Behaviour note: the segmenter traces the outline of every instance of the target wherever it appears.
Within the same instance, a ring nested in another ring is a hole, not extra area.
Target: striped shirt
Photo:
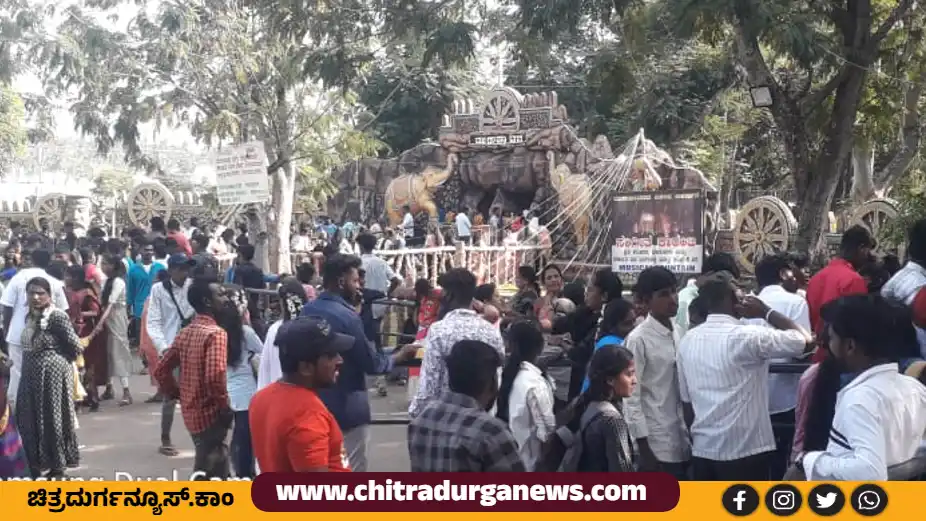
[[[689,331],[680,343],[677,362],[681,400],[692,405],[695,417],[691,428],[693,456],[718,461],[729,461],[776,450],[769,414],[768,399],[768,375],[770,359],[797,356],[803,353],[805,346],[804,335],[796,330],[782,331],[760,326],[746,325],[729,315],[711,314],[702,325]]]

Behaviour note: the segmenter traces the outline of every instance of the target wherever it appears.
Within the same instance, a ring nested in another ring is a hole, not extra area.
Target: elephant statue
[[[442,169],[432,166],[427,166],[419,174],[404,174],[392,180],[386,188],[384,199],[386,214],[391,225],[395,226],[401,223],[403,216],[403,207],[408,206],[413,214],[423,211],[427,213],[432,222],[438,219],[438,210],[433,198],[435,190],[450,178],[456,164],[455,156],[451,154],[448,158],[447,167]]]
[[[551,177],[551,184],[556,193],[565,218],[572,224],[577,245],[586,244],[590,230],[590,214],[592,210],[592,191],[587,174],[573,174],[566,164],[560,164],[555,168]]]
[[[422,143],[392,159],[366,158],[350,161],[332,173],[333,178],[340,188],[340,192],[328,201],[328,215],[334,217],[343,216],[350,206],[357,206],[365,199],[364,193],[377,195],[383,194],[391,182],[405,172],[420,172],[427,167],[444,168],[447,162],[448,152],[437,143]],[[362,221],[369,217],[378,218],[382,213],[383,208],[363,208]]]

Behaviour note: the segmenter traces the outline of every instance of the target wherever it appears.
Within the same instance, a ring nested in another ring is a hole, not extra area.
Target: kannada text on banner
[[[306,512],[343,512],[343,518],[368,520],[373,511],[378,521],[427,521],[440,511],[441,521],[472,521],[475,512],[484,520],[562,521],[563,512],[581,512],[583,521],[613,521],[617,511],[622,521],[651,520],[689,520],[701,515],[708,519],[744,517],[751,519],[818,519],[822,516],[837,519],[911,519],[919,515],[918,506],[923,490],[921,482],[854,483],[778,482],[733,483],[677,482],[666,474],[480,474],[371,473],[367,474],[261,475],[253,482],[170,482],[164,481],[0,482],[0,501],[4,519],[96,520],[107,510],[123,521],[161,517],[186,521],[215,515],[225,521],[265,519],[305,520]]]
[[[632,282],[642,270],[652,266],[661,265],[679,274],[691,274],[700,272],[703,260],[703,196],[699,190],[681,190],[620,193],[615,195],[612,204],[612,270],[620,275],[625,282]]]
[[[229,146],[221,149],[217,152],[215,162],[217,193],[219,204],[223,206],[267,202],[270,198],[267,170],[267,160],[263,143],[257,141],[239,145]]]

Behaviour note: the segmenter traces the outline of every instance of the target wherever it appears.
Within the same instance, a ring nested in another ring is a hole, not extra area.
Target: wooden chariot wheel
[[[765,256],[788,250],[792,240],[792,234],[797,230],[797,222],[790,210],[784,202],[774,196],[761,196],[749,201],[737,211],[733,239],[735,253],[740,263],[749,273],[753,273],[757,263]]]
[[[142,183],[132,189],[128,196],[128,211],[131,222],[136,226],[146,227],[154,216],[161,216],[166,222],[171,216],[174,199],[168,190],[160,184],[154,183]]]
[[[516,92],[510,89],[500,89],[492,92],[486,98],[480,117],[480,129],[484,131],[489,130],[518,130],[520,119],[520,101]]]
[[[52,193],[41,196],[37,199],[33,209],[33,218],[36,229],[40,229],[40,223],[43,219],[47,221],[49,225],[55,228],[63,222],[64,218],[64,211],[66,196],[60,193]]]
[[[880,248],[883,241],[883,235],[886,231],[887,226],[889,222],[898,216],[899,212],[898,207],[896,202],[890,199],[884,198],[874,198],[860,205],[851,212],[847,221],[848,226],[860,225],[869,230],[874,238],[878,241],[878,247],[879,253],[886,253]]]

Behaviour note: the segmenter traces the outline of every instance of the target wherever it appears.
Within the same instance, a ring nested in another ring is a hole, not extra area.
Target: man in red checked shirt
[[[813,332],[819,338],[823,332],[824,327],[821,317],[821,310],[825,304],[844,296],[868,293],[868,285],[858,271],[868,263],[872,249],[875,247],[875,242],[867,228],[856,225],[845,231],[841,239],[839,256],[832,259],[829,264],[811,278],[808,284],[806,295]],[[821,362],[826,356],[826,349],[817,349],[813,357],[814,362]]]
[[[342,360],[341,354],[352,349],[355,342],[354,337],[334,332],[330,324],[321,317],[305,316],[285,323],[279,328],[276,338],[283,377],[256,393],[249,406],[249,418],[252,444],[260,472],[346,472],[350,470],[342,432],[335,418],[319,397],[318,390],[335,385]]]
[[[179,397],[184,422],[190,433],[195,447],[194,471],[199,472],[199,480],[229,477],[229,460],[226,439],[232,422],[233,414],[229,404],[226,373],[227,359],[227,332],[216,323],[216,312],[228,304],[221,285],[213,278],[197,278],[189,287],[187,298],[196,313],[191,323],[180,331],[154,371],[153,376],[166,396]],[[172,373],[180,366],[179,384]]]

